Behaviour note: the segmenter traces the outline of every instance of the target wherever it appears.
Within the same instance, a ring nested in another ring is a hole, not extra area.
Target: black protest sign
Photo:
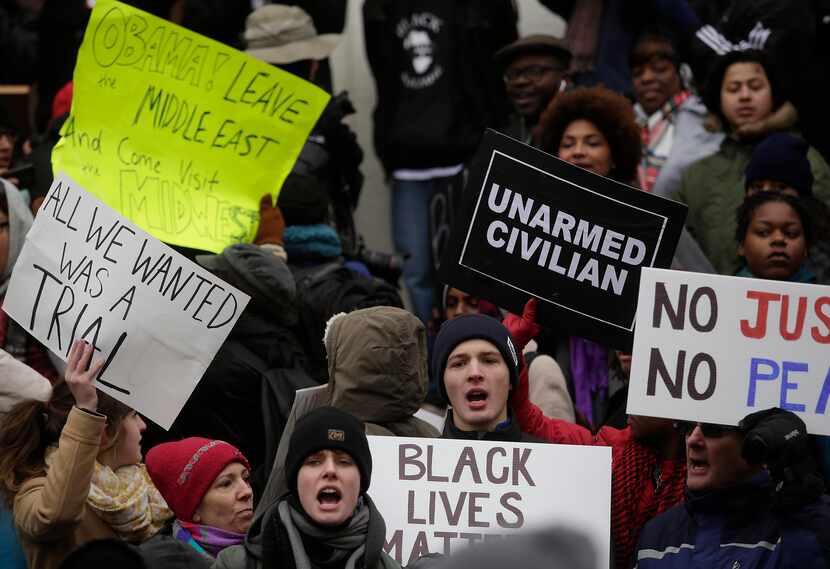
[[[626,350],[631,348],[641,268],[670,266],[685,218],[687,207],[594,174],[493,131],[487,132],[473,162],[464,198],[464,210],[440,265],[440,278],[445,282],[519,313],[530,295],[540,299],[538,317],[540,323]]]

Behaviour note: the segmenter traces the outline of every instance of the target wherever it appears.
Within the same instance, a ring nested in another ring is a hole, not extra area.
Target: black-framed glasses
[[[719,438],[731,432],[739,432],[740,428],[736,426],[708,423],[684,421],[678,421],[678,427],[687,437],[693,432],[695,428],[699,426],[704,437],[709,438]]]
[[[565,70],[560,67],[541,65],[532,65],[525,67],[507,69],[502,76],[505,83],[515,82],[521,78],[537,81],[543,77],[547,72],[562,72]]]

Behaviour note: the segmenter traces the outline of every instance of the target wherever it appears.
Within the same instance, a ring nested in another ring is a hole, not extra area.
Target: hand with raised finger
[[[73,344],[70,352],[64,377],[68,387],[74,398],[76,407],[95,412],[97,410],[98,396],[94,381],[104,365],[104,360],[98,359],[90,366],[91,361],[94,350],[92,345],[82,340],[76,340]]]

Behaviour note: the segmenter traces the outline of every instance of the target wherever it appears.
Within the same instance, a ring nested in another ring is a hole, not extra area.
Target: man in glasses
[[[504,133],[525,143],[531,143],[531,134],[542,113],[556,94],[566,87],[566,71],[570,65],[571,53],[565,40],[546,35],[532,35],[520,39],[500,49],[495,55],[496,62],[502,69],[507,94],[516,111]]]
[[[686,436],[687,471],[687,488],[685,502],[656,517],[647,524],[641,533],[636,555],[637,569],[702,567],[747,568],[830,568],[830,499],[822,494],[823,484],[817,474],[811,454],[804,422],[793,413],[778,408],[749,414],[737,427],[704,423],[679,423]]]

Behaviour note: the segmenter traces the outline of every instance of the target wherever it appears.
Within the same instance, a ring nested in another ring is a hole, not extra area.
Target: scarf
[[[29,208],[19,191],[14,185],[5,180],[0,180],[0,190],[5,193],[8,209],[8,250],[7,263],[4,271],[0,277],[0,295],[5,295],[13,269],[24,244],[26,236],[33,223],[33,217]]]
[[[676,118],[678,109],[690,96],[690,92],[682,91],[664,103],[663,107],[651,115],[647,117],[639,104],[635,106],[637,121],[641,128],[642,146],[643,150],[641,159],[638,169],[638,179],[640,188],[651,193],[662,168],[670,155],[674,140]]]
[[[611,527],[614,544],[616,567],[631,567],[633,554],[641,531],[647,521],[683,501],[686,478],[686,470],[683,459],[659,462],[653,450],[632,440],[622,447],[613,449]]]
[[[594,420],[593,413],[593,400],[596,395],[604,396],[607,391],[608,383],[608,352],[606,348],[589,340],[579,337],[571,336],[569,340],[571,370],[575,393],[575,407],[593,424]]]
[[[286,227],[284,235],[284,248],[290,260],[295,261],[308,258],[323,259],[335,258],[341,255],[342,249],[339,237],[335,229],[325,224],[317,224],[315,225],[299,225]]]
[[[175,539],[185,543],[204,556],[214,558],[224,549],[230,546],[242,544],[246,534],[227,531],[215,527],[182,521],[177,519],[173,526],[173,535]]]
[[[276,515],[268,525],[281,524],[285,531],[294,563],[294,569],[313,569],[317,567],[337,564],[347,569],[356,569],[360,560],[364,557],[371,510],[365,500],[359,499],[355,512],[348,522],[342,525],[330,528],[316,524],[298,509],[298,505],[292,504],[294,500],[290,497],[279,502]],[[263,566],[288,566],[284,557],[275,562],[280,553],[264,551]],[[265,531],[264,546],[277,541],[276,536],[270,536],[276,529],[272,531]],[[307,541],[314,542],[314,547],[306,550]],[[314,560],[309,556],[309,552],[315,556]],[[319,558],[324,551],[325,557]]]
[[[158,533],[173,514],[158,490],[153,484],[144,464],[122,466],[115,471],[96,461],[86,504],[101,519],[122,539],[131,542],[141,542]],[[51,465],[58,445],[52,445],[46,450],[45,461],[47,467]]]

